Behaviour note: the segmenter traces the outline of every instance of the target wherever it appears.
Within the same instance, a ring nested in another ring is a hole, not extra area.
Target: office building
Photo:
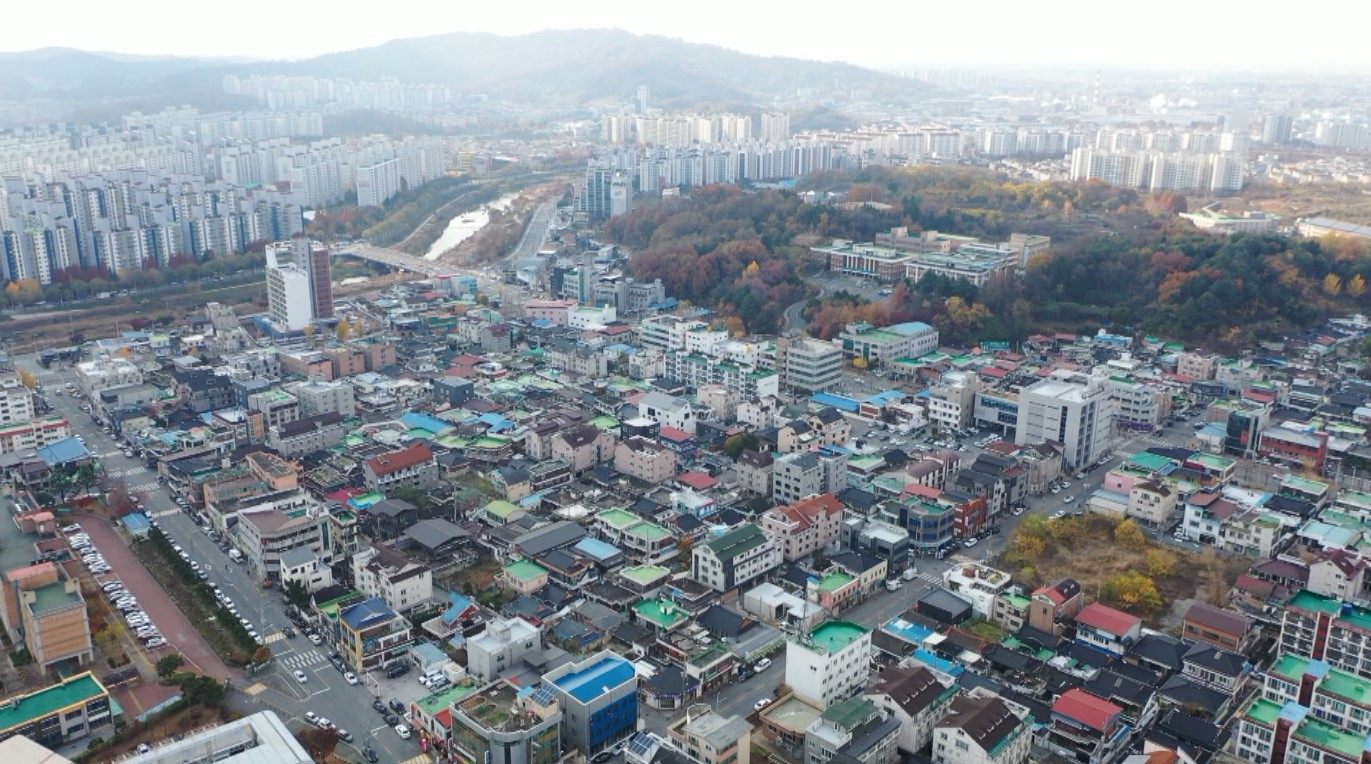
[[[908,322],[880,328],[864,323],[848,324],[839,337],[845,357],[862,359],[868,366],[877,367],[887,365],[900,358],[917,358],[937,351],[939,344],[939,334],[936,328],[920,322]]]
[[[509,764],[555,764],[561,759],[561,729],[565,721],[557,691],[551,686],[546,684],[524,689],[502,680],[483,687],[453,702],[450,707],[451,729],[451,743],[455,753],[464,761]]]
[[[613,652],[603,651],[578,662],[566,663],[543,676],[543,683],[554,688],[563,714],[562,732],[566,745],[588,755],[598,752],[630,736],[636,731],[638,716],[638,678],[633,664]]]
[[[1015,445],[1029,445],[1049,441],[1064,444],[1064,460],[1072,469],[1092,464],[1110,447],[1113,423],[1113,407],[1106,388],[1099,378],[1068,371],[1056,371],[1051,376],[1022,390],[1015,437]]]
[[[781,375],[780,386],[784,392],[795,391],[806,393],[820,392],[834,387],[840,382],[843,365],[843,351],[838,345],[805,337],[792,338],[780,337],[775,341],[776,369]]]
[[[797,698],[819,709],[824,709],[859,692],[865,685],[869,675],[872,637],[869,629],[862,625],[846,621],[829,620],[809,631],[787,641],[785,680]]]

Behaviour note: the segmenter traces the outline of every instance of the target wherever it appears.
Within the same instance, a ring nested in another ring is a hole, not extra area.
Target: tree
[[[729,316],[724,322],[724,328],[732,337],[742,337],[746,335],[746,331],[744,323],[741,318],[734,316]]]
[[[351,323],[345,318],[339,321],[335,329],[335,335],[338,340],[343,341],[347,340],[351,334]]]
[[[862,356],[859,355],[854,357],[852,363],[853,367],[860,370],[864,370],[868,368],[868,361]]]
[[[1335,296],[1341,293],[1343,285],[1342,279],[1334,273],[1329,273],[1324,278],[1322,282],[1322,288],[1325,293],[1331,296]]]
[[[315,325],[311,324],[304,327],[301,331],[305,338],[312,341],[315,331]]]
[[[307,728],[296,734],[297,740],[315,762],[327,762],[335,750],[339,739],[337,731],[333,729]]]
[[[258,647],[253,653],[252,658],[252,662],[256,664],[264,664],[270,661],[273,655],[269,647],[263,645]]]
[[[36,389],[38,382],[34,374],[26,368],[20,368],[18,371],[21,383],[27,388],[31,390]]]
[[[1355,274],[1352,278],[1347,281],[1344,290],[1346,294],[1352,297],[1360,297],[1366,292],[1367,286],[1366,281],[1361,274]]]
[[[183,656],[178,653],[167,655],[157,661],[155,667],[157,676],[164,679],[169,677],[176,673],[186,662]]]
[[[1144,548],[1147,544],[1147,538],[1139,526],[1132,519],[1125,519],[1116,526],[1113,533],[1115,542],[1126,549],[1138,550]]]
[[[1178,561],[1175,554],[1166,549],[1149,549],[1146,554],[1146,564],[1149,576],[1158,577],[1164,577],[1170,575],[1174,572]]]
[[[1153,580],[1143,573],[1136,571],[1126,571],[1110,577],[1102,582],[1100,592],[1100,601],[1129,612],[1140,613],[1149,613],[1159,611],[1163,606],[1162,598]]]
[[[310,593],[304,584],[298,580],[292,579],[286,581],[282,589],[285,600],[288,604],[297,608],[303,608],[308,605],[310,598]]]
[[[725,440],[723,447],[723,451],[732,459],[736,460],[744,450],[757,450],[760,445],[760,441],[756,435],[750,432],[736,434],[729,437]]]

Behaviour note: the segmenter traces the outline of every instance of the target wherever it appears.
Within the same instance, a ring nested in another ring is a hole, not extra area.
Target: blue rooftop
[[[433,433],[437,434],[453,427],[452,423],[418,412],[408,412],[400,416],[400,421],[407,427],[412,429],[416,428],[427,430]]]
[[[552,681],[560,689],[582,703],[588,703],[611,689],[631,680],[635,675],[635,669],[628,661],[617,657],[607,657],[584,669],[568,673]]]
[[[50,466],[57,466],[89,457],[90,453],[78,439],[73,437],[61,440],[37,450],[37,456]]]
[[[907,394],[899,390],[884,390],[867,397],[866,402],[874,404],[881,405],[898,402],[904,398]]]
[[[488,425],[491,432],[499,432],[516,427],[514,423],[495,413],[487,413],[480,415],[477,419],[482,423]]]
[[[965,667],[957,662],[939,657],[936,653],[922,648],[914,652],[915,659],[934,669],[956,677],[965,671]]]
[[[933,327],[925,323],[916,321],[897,324],[886,327],[886,330],[893,332],[902,336],[909,336],[933,330]]]
[[[461,594],[454,592],[449,592],[448,595],[449,606],[443,614],[442,619],[444,624],[450,625],[454,622],[462,617],[462,615],[475,606],[474,600]]]
[[[354,630],[359,630],[375,622],[387,620],[397,615],[381,598],[373,598],[364,601],[347,609],[340,614],[342,621]]]
[[[611,544],[592,537],[587,537],[576,543],[573,548],[590,556],[600,561],[607,560],[622,553],[619,549]]]
[[[822,392],[817,392],[812,395],[811,400],[818,405],[827,406],[831,406],[842,411],[856,412],[860,406],[856,400],[830,393]]]
[[[134,512],[123,516],[121,520],[131,534],[138,535],[146,535],[150,530],[150,523],[148,518],[143,512]]]
[[[883,629],[911,643],[918,645],[934,633],[930,630],[920,625],[897,617],[885,624]]]

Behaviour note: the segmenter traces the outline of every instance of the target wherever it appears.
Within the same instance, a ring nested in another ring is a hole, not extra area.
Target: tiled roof
[[[1135,616],[1099,603],[1092,603],[1084,608],[1076,617],[1076,622],[1116,636],[1123,636],[1140,623],[1141,619]]]
[[[1122,708],[1114,703],[1098,698],[1080,689],[1071,689],[1062,694],[1053,705],[1052,709],[1055,714],[1059,714],[1098,731],[1106,731],[1115,717],[1122,713]]]
[[[427,444],[417,443],[404,449],[390,452],[368,459],[367,462],[373,473],[379,476],[389,474],[433,460],[433,453]]]

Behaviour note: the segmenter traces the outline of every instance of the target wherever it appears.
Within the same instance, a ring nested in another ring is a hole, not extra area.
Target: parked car
[[[773,699],[769,697],[764,697],[756,702],[754,705],[754,710],[759,711],[763,709],[772,703]]]
[[[354,673],[350,672],[344,672],[344,678],[346,682],[350,685],[355,685],[359,684],[359,679]]]
[[[772,664],[771,658],[763,658],[754,665],[754,672],[759,673],[769,668]]]

